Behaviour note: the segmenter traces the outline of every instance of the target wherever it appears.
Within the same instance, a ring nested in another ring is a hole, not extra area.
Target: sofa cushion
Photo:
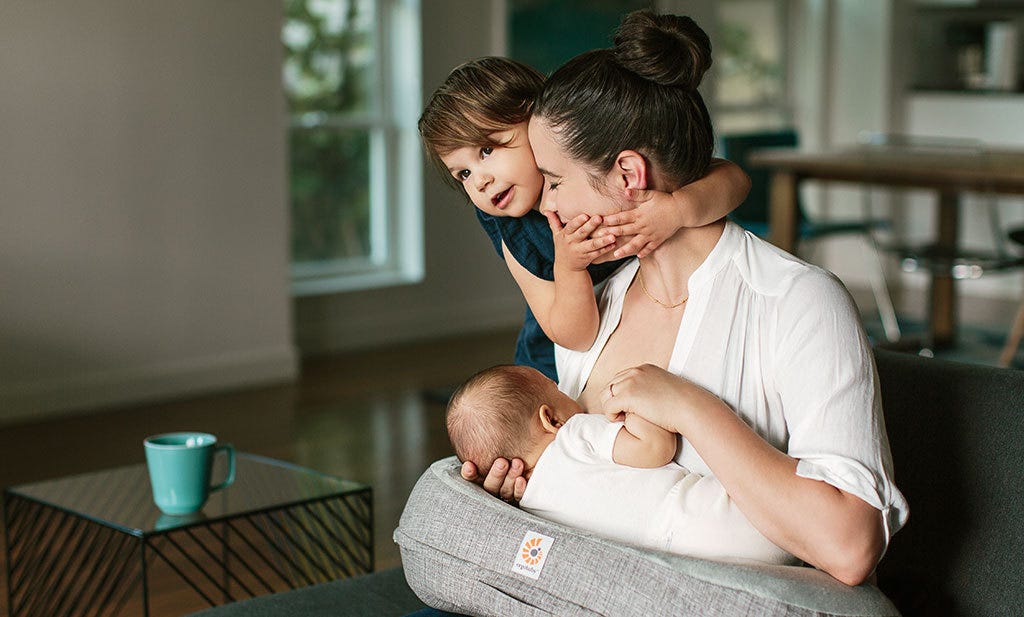
[[[592,534],[546,521],[502,502],[460,477],[458,460],[452,457],[435,462],[422,476],[412,492],[395,533],[409,585],[425,603],[440,609],[490,616],[525,615],[589,616],[594,615],[650,616],[663,614],[704,616],[761,615],[897,615],[896,608],[875,586],[849,587],[810,567],[732,565],[641,549],[602,539]],[[536,566],[524,567],[524,542],[542,552],[526,558]],[[539,544],[530,540],[548,538]]]
[[[1024,371],[937,360],[879,350],[876,354],[887,428],[893,456],[896,483],[910,504],[910,517],[906,526],[894,536],[878,570],[879,586],[906,615],[1001,615],[1022,614],[1024,595],[1020,564],[1024,539],[1024,405]]]
[[[371,615],[375,617],[400,617],[424,608],[423,604],[412,592],[407,585],[401,567],[366,575],[324,583],[266,596],[249,599],[194,613],[192,617],[363,617]]]

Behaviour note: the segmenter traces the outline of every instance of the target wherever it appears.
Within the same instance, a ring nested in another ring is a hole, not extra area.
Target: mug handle
[[[224,481],[216,485],[209,488],[210,493],[229,487],[234,482],[235,476],[235,451],[232,444],[223,444],[215,447],[213,455],[215,457],[218,452],[222,451],[226,452],[228,459],[228,469],[226,477]]]

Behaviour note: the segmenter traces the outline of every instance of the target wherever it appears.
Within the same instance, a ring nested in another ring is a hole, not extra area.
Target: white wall
[[[892,76],[892,44],[893,1],[889,0],[802,0],[794,4],[793,68],[794,72],[795,118],[804,145],[810,148],[825,148],[856,143],[859,131],[893,131]],[[833,271],[850,287],[867,286],[869,262],[864,258],[865,247],[859,237],[831,239],[817,243],[808,257]],[[863,217],[862,187],[829,183],[807,183],[803,195],[808,212],[813,216],[848,219]],[[885,214],[887,204],[875,205],[875,214]]]
[[[296,303],[296,337],[303,354],[365,348],[375,345],[501,327],[514,327],[521,323],[526,305],[503,263],[478,224],[472,208],[463,195],[445,186],[429,163],[425,173],[425,279],[419,284],[298,299]],[[503,53],[502,42],[495,34],[495,25],[504,23],[504,2],[497,0],[469,3],[458,0],[427,0],[423,9],[423,99],[424,103],[453,67],[470,58]],[[510,361],[514,350],[508,349]]]
[[[182,0],[140,3],[132,0],[80,3],[53,1],[0,3],[0,368],[0,422],[46,414],[291,379],[295,373],[287,274],[285,119],[280,84],[280,0]]]

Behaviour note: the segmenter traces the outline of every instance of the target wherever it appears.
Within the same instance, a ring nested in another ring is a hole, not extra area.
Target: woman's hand
[[[627,242],[618,244],[612,254],[613,258],[620,258],[635,254],[639,258],[646,257],[679,229],[682,225],[682,209],[673,199],[671,194],[650,190],[632,189],[631,201],[637,204],[636,208],[604,216],[604,227],[597,231],[597,237],[608,234],[621,238],[628,238]]]
[[[688,421],[701,406],[710,402],[721,403],[714,395],[689,381],[652,364],[645,364],[620,371],[612,378],[601,396],[603,413],[612,420],[620,419],[622,413],[633,413],[669,431],[685,435],[685,429]]]
[[[614,248],[616,239],[614,234],[605,233],[595,237],[590,237],[602,222],[602,216],[589,217],[582,213],[564,225],[555,212],[545,211],[554,242],[556,267],[574,271],[583,271],[594,261]]]
[[[523,476],[524,468],[524,463],[521,459],[515,458],[511,462],[503,458],[499,458],[494,461],[485,478],[481,478],[475,464],[470,461],[464,462],[461,469],[461,474],[464,479],[479,484],[489,493],[509,503],[519,503],[526,489],[527,481]]]

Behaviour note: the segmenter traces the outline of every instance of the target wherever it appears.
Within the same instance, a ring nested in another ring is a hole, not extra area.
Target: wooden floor
[[[31,424],[0,427],[0,486],[8,486],[144,461],[142,442],[147,435],[177,430],[200,430],[214,433],[243,451],[270,456],[371,485],[374,491],[375,556],[377,570],[399,565],[398,551],[391,537],[410,489],[429,463],[452,453],[443,426],[443,393],[480,368],[510,361],[516,333],[510,331],[306,360],[297,383],[179,401],[91,413]],[[0,615],[7,615],[6,577],[0,577]],[[195,609],[165,604],[159,614],[181,614]],[[4,560],[5,551],[0,550],[0,566]]]

